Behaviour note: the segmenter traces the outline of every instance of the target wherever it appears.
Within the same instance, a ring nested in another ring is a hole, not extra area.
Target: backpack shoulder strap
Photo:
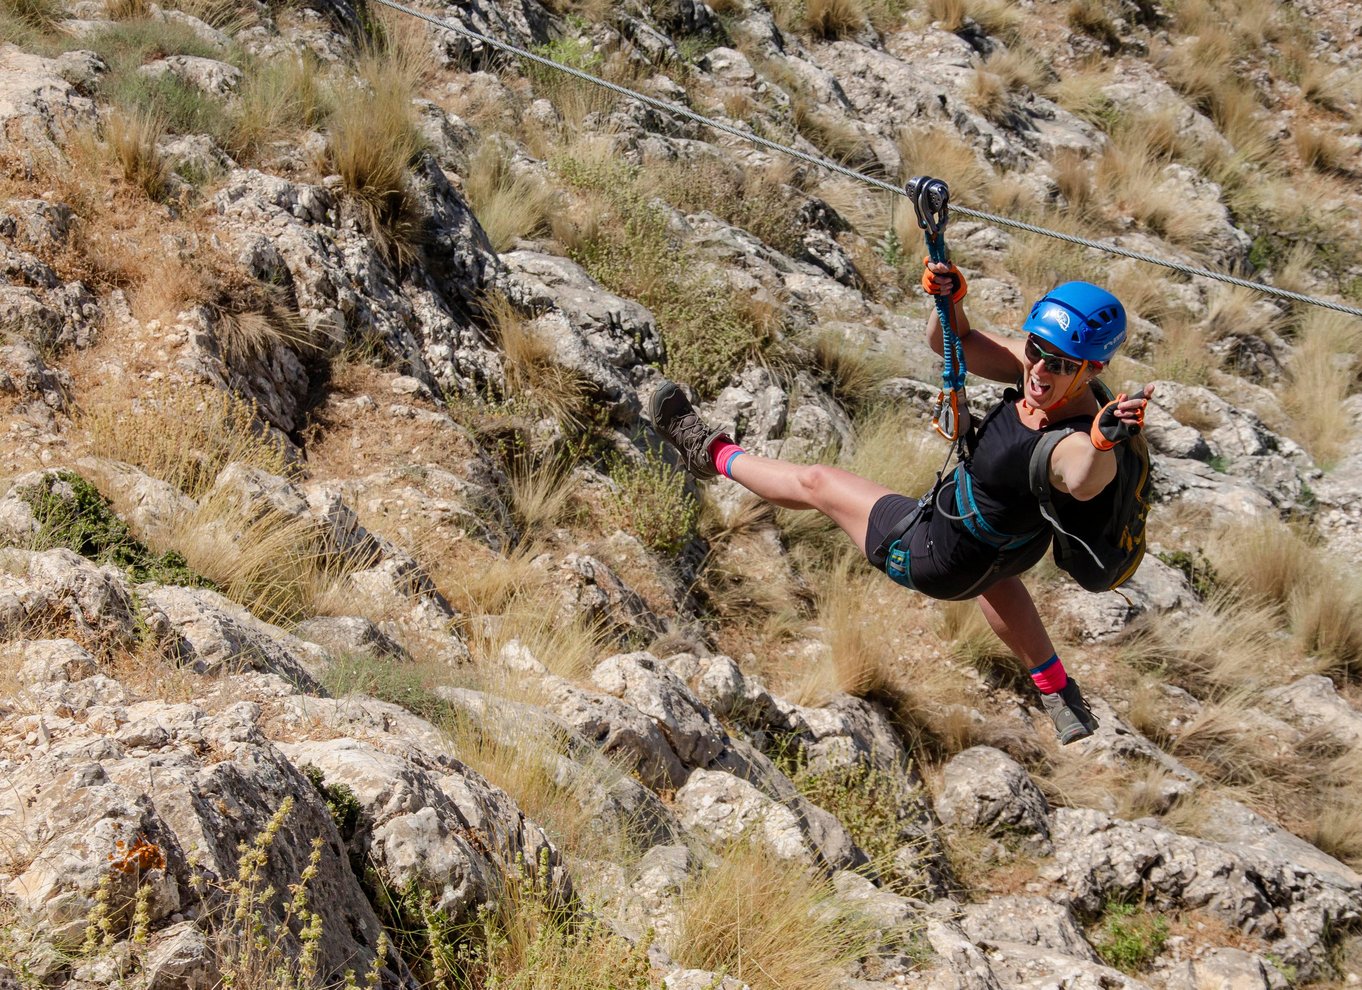
[[[1043,432],[1031,455],[1028,474],[1031,491],[1041,503],[1043,508],[1048,508],[1052,505],[1049,477],[1049,464],[1053,452],[1060,442],[1073,433],[1080,432],[1075,428],[1065,428]]]
[[[1050,526],[1060,557],[1068,557],[1073,551],[1073,543],[1058,519],[1058,513],[1053,503],[1049,464],[1052,455],[1059,443],[1070,435],[1079,431],[1074,427],[1044,432],[1033,450],[1029,465],[1029,481],[1032,493],[1037,499],[1042,516]],[[1084,544],[1091,556],[1093,552]]]

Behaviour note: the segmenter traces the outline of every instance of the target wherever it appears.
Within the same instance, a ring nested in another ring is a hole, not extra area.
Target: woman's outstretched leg
[[[744,452],[720,431],[711,430],[696,413],[682,390],[674,383],[666,382],[655,391],[649,403],[650,416],[659,433],[676,447],[687,470],[699,479],[715,478],[722,472],[761,498],[785,508],[822,511],[850,537],[859,549],[864,550],[870,512],[880,497],[892,493],[890,489],[843,470],[822,465],[800,465]]]
[[[844,470],[820,464],[804,465],[744,453],[729,464],[729,477],[765,500],[786,508],[816,510],[827,516],[846,533],[860,550],[864,551],[870,514],[876,502],[885,495],[894,494],[890,489]]]
[[[1093,734],[1097,725],[1076,682],[1067,674],[1028,590],[1018,576],[1013,576],[997,582],[979,597],[979,605],[994,632],[1025,664],[1042,697],[1043,706],[1053,721],[1061,743],[1066,744]]]

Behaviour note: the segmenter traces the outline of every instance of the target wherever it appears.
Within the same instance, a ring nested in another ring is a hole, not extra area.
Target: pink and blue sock
[[[1029,670],[1029,674],[1039,691],[1044,694],[1051,694],[1059,692],[1066,686],[1068,678],[1064,667],[1057,654],[1053,654],[1049,659],[1040,665]]]
[[[731,478],[730,469],[734,460],[745,451],[728,437],[718,437],[710,446],[710,452],[715,469],[725,476]]]

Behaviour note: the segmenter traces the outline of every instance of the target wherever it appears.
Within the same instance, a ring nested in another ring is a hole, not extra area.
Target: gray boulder
[[[1050,835],[1050,809],[1043,795],[1020,764],[999,750],[985,746],[976,746],[965,750],[950,759],[942,769],[944,785],[936,800],[936,813],[944,824],[984,830],[995,835],[1013,834],[1020,836],[1027,845],[1048,852]]]

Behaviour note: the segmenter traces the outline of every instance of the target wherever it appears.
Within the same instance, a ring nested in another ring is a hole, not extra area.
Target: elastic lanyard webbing
[[[966,367],[962,344],[952,328],[951,317],[952,304],[949,298],[944,296],[933,296],[943,334],[943,370],[942,374],[943,388],[947,392],[956,391],[963,387],[966,375]],[[925,236],[929,259],[935,263],[948,263],[948,256],[943,233],[939,232],[935,237]]]

